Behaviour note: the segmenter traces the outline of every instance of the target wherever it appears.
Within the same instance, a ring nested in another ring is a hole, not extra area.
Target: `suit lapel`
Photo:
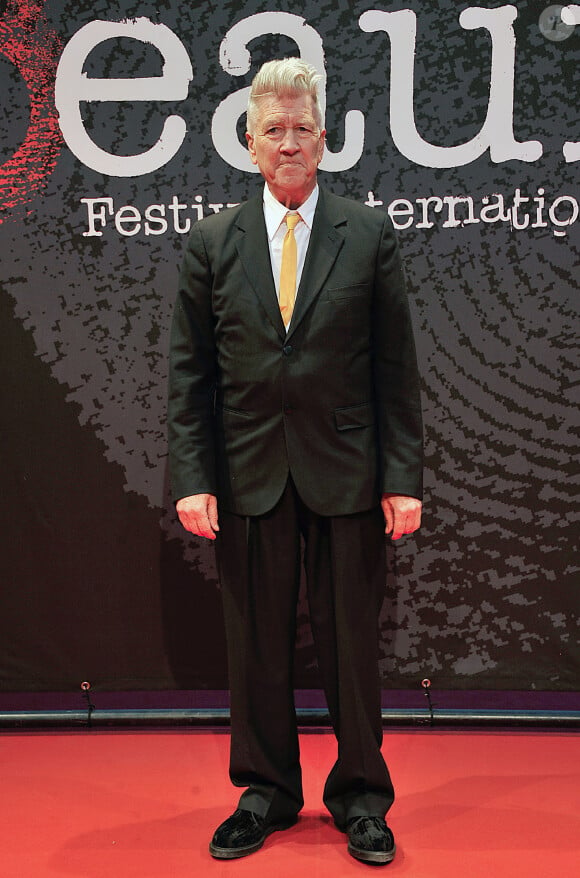
[[[286,334],[277,299],[270,258],[269,246],[263,212],[263,198],[261,194],[247,201],[237,219],[237,225],[240,233],[236,245],[238,253],[246,275],[268,318],[281,338],[285,338]]]
[[[345,238],[337,228],[346,224],[346,217],[341,210],[331,217],[331,209],[328,203],[331,197],[320,188],[310,239],[291,323],[288,334],[290,338],[319,294],[336,260]]]

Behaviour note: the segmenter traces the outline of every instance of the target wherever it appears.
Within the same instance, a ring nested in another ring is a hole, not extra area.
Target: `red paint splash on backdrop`
[[[63,142],[54,101],[54,89],[56,70],[63,44],[58,34],[49,25],[44,12],[45,0],[9,0],[5,14],[0,22],[0,53],[17,68],[28,88],[30,103],[30,114],[28,130],[23,142],[11,158],[0,167],[0,223],[7,218],[16,206],[27,204],[42,191],[55,167]]]

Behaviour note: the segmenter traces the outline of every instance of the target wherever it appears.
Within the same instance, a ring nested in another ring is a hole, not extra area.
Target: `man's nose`
[[[280,147],[281,151],[286,152],[297,152],[300,148],[300,142],[296,132],[291,127],[285,130]]]

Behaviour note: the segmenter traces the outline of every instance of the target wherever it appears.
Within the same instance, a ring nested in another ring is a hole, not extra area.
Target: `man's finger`
[[[395,508],[393,525],[392,532],[391,536],[392,540],[397,540],[406,533],[405,525],[406,519],[405,515],[399,512]]]
[[[194,533],[208,539],[215,539],[215,534],[211,525],[207,514],[203,515],[199,515],[196,520]]]
[[[215,537],[215,532],[219,531],[217,500],[216,496],[210,496],[208,504],[208,515],[209,523],[211,528],[214,533],[214,539]]]
[[[393,529],[394,523],[392,509],[389,503],[384,501],[382,505],[385,524],[385,534],[390,534]]]

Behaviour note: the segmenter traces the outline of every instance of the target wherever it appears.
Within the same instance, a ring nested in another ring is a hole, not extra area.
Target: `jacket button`
[[[289,356],[293,353],[293,349],[292,345],[285,345],[283,349],[283,352],[285,356]]]

